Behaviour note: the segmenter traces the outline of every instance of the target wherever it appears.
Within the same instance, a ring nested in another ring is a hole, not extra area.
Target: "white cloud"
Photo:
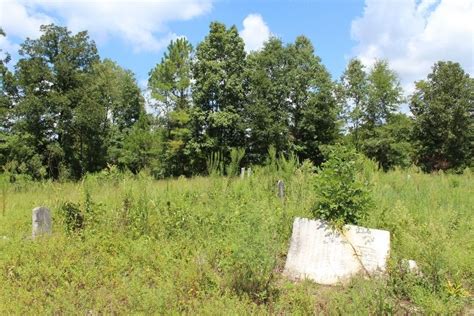
[[[40,25],[52,23],[53,19],[45,14],[38,12],[32,12],[26,5],[14,0],[2,0],[0,3],[0,27],[6,32],[6,37],[0,36],[0,50],[2,50],[2,58],[7,52],[15,56],[20,47],[12,38],[17,38],[24,39],[27,37],[36,37],[40,33],[39,29]]]
[[[467,73],[474,74],[474,0],[366,0],[363,16],[356,19],[352,22],[351,35],[358,43],[353,50],[353,54],[359,57],[366,65],[371,65],[376,58],[388,59],[392,68],[399,74],[402,84],[408,93],[412,92],[414,80],[424,79],[431,70],[432,65],[439,60],[452,60],[460,63]]]
[[[2,0],[0,6],[0,25],[8,35],[6,36],[14,36],[22,38],[31,37],[36,37],[40,33],[39,29],[40,25],[52,23],[54,19],[40,12],[36,12],[28,5],[19,1],[13,0]]]
[[[264,21],[261,15],[257,14],[249,14],[243,21],[244,28],[240,31],[240,35],[245,43],[245,48],[247,52],[258,50],[262,48],[265,41],[267,41],[271,35],[270,30],[266,23]]]
[[[172,1],[144,0],[139,1],[125,0],[74,0],[68,1],[48,0],[44,1],[38,0],[2,0],[0,7],[1,11],[0,24],[4,29],[8,36],[12,35],[22,38],[29,36],[34,37],[38,35],[39,25],[49,23],[57,20],[75,32],[83,30],[88,30],[92,37],[100,42],[105,41],[111,38],[123,40],[133,46],[135,51],[158,51],[167,45],[170,40],[178,36],[168,28],[168,22],[188,20],[210,11],[212,4],[212,0],[176,0]]]

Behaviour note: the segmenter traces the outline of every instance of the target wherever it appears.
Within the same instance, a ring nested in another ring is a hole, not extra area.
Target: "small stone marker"
[[[313,220],[297,217],[294,221],[290,247],[285,265],[284,274],[292,279],[303,279],[307,278],[321,284],[331,285],[345,282],[358,273],[373,276],[385,272],[390,248],[390,233],[386,231],[361,227],[353,225],[345,225],[342,233],[335,230],[326,223],[320,220]]]
[[[38,207],[33,209],[32,214],[32,237],[34,238],[40,235],[47,234],[51,234],[52,228],[52,221],[50,209],[46,207]]]
[[[241,174],[240,175],[241,179],[244,179],[245,175],[245,168],[241,168]]]
[[[402,259],[401,262],[402,268],[405,272],[417,275],[422,275],[420,268],[418,266],[416,261],[414,260],[408,259],[410,260],[404,259]]]
[[[278,180],[277,185],[278,193],[278,197],[281,199],[283,199],[285,195],[285,186],[283,181],[282,180]]]
[[[250,177],[251,177],[252,171],[250,167],[249,167],[247,171],[247,176]]]

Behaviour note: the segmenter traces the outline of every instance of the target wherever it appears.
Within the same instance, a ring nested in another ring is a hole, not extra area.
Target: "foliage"
[[[195,82],[193,93],[193,99],[196,107],[200,108],[204,124],[196,126],[196,133],[203,133],[209,138],[210,152],[223,152],[227,160],[231,147],[242,147],[243,133],[242,116],[244,108],[244,80],[245,58],[244,43],[235,26],[228,28],[223,23],[211,22],[209,33],[197,47],[196,52],[196,60],[192,70]],[[202,146],[202,143],[194,143]]]
[[[471,299],[465,295],[474,291],[472,246],[474,238],[471,188],[472,174],[425,174],[415,170],[391,170],[385,173],[375,170],[365,161],[364,174],[357,174],[360,178],[372,177],[372,197],[375,204],[359,222],[361,226],[388,230],[391,234],[391,251],[387,277],[380,279],[354,279],[349,285],[329,287],[318,285],[310,281],[292,282],[281,275],[295,217],[310,217],[318,194],[309,184],[315,178],[308,163],[299,166],[285,181],[285,204],[275,195],[275,184],[282,174],[263,172],[256,166],[253,177],[233,180],[226,177],[181,178],[156,181],[145,175],[122,174],[112,167],[109,175],[98,174],[88,175],[83,182],[45,182],[6,183],[6,211],[4,216],[0,214],[0,285],[0,314],[108,313],[129,314],[139,313],[231,314],[462,314],[467,312]],[[48,205],[53,211],[53,235],[33,242],[28,237],[31,233],[31,209],[38,205]],[[66,232],[61,225],[60,210],[65,198],[84,214],[84,226],[79,234]],[[401,259],[414,259],[424,275],[419,276],[403,273],[399,267]]]
[[[415,142],[417,160],[424,170],[429,171],[452,168],[460,170],[471,164],[474,151],[473,135],[474,131],[473,109],[474,105],[474,80],[461,67],[458,63],[440,61],[434,65],[432,71],[425,80],[417,82],[415,92],[411,98],[410,108],[414,116],[414,130],[413,135]]]
[[[309,39],[303,36],[296,37],[295,43],[288,48],[290,57],[289,63],[291,66],[289,73],[289,83],[291,88],[289,109],[291,114],[289,119],[291,132],[293,140],[293,150],[300,160],[308,159],[319,165],[324,159],[320,147],[322,145],[332,144],[337,139],[338,127],[336,123],[337,113],[337,108],[335,100],[333,96],[333,84],[329,73],[321,62],[321,59],[315,55],[313,46]]]
[[[333,143],[337,137],[338,127],[336,123],[337,109],[335,100],[332,95],[333,85],[329,74],[321,62],[320,58],[314,54],[314,49],[309,39],[303,36],[299,36],[294,43],[284,46],[281,40],[274,38],[265,43],[262,50],[251,54],[248,58],[246,73],[249,79],[249,92],[248,96],[249,104],[246,109],[247,137],[246,141],[250,149],[249,154],[249,160],[254,163],[263,163],[268,146],[275,146],[278,152],[286,154],[290,151],[295,152],[300,160],[309,159],[316,163],[320,163],[323,159],[319,146],[325,144]]]
[[[246,115],[246,144],[249,149],[247,155],[246,160],[254,164],[264,162],[267,156],[267,150],[269,146],[273,146],[278,153],[282,152],[286,152],[290,149],[291,139],[288,122],[289,118],[288,107],[288,99],[290,95],[289,75],[288,77],[289,67],[288,63],[289,55],[288,48],[284,46],[281,40],[273,37],[272,36],[264,45],[260,51],[251,53],[247,59],[246,75],[249,85],[245,115]]]
[[[150,71],[147,92],[141,91],[133,73],[109,59],[100,59],[96,46],[85,31],[73,33],[66,28],[52,24],[41,26],[38,39],[28,39],[20,46],[18,62],[10,68],[10,56],[6,51],[0,61],[0,166],[14,180],[22,178],[37,180],[51,179],[63,181],[70,179],[79,180],[86,174],[103,171],[112,165],[125,172],[152,174],[156,178],[203,175],[209,172],[208,163],[210,153],[220,153],[219,174],[234,175],[241,166],[265,166],[269,147],[275,148],[275,160],[309,161],[318,166],[327,159],[324,153],[325,146],[344,141],[371,159],[375,159],[383,170],[416,164],[426,171],[451,169],[458,173],[472,164],[473,151],[472,102],[473,81],[458,64],[451,62],[438,62],[427,80],[418,83],[416,92],[411,98],[412,120],[397,112],[404,99],[397,75],[385,60],[377,60],[369,69],[358,59],[351,59],[339,82],[334,82],[308,38],[300,35],[290,44],[272,36],[260,50],[246,54],[243,41],[236,27],[212,21],[207,36],[194,48],[185,38],[172,40],[160,62]],[[244,156],[236,155],[235,148],[244,148]],[[291,174],[278,167],[283,174]]]
[[[410,137],[412,132],[413,124],[412,120],[404,114],[391,114],[386,123],[381,126],[377,126],[371,131],[364,130],[360,138],[364,138],[361,144],[361,151],[368,157],[378,162],[379,167],[386,171],[397,166],[404,168],[408,168],[412,163],[414,155]]]
[[[31,147],[35,154],[39,155],[41,163],[47,168],[47,173],[54,178],[58,177],[60,163],[66,164],[68,168],[75,177],[79,177],[86,171],[100,170],[104,165],[104,144],[102,136],[105,130],[103,126],[105,113],[104,109],[98,106],[93,98],[91,77],[93,66],[98,60],[97,50],[94,43],[90,40],[86,32],[80,32],[73,35],[66,28],[52,25],[41,26],[42,35],[36,40],[28,39],[21,45],[20,53],[21,57],[17,64],[15,74],[18,85],[18,102],[13,110],[15,123],[12,130],[18,134],[27,134],[31,136]]]
[[[150,129],[151,119],[146,115],[142,115],[138,121],[130,130],[123,141],[123,148],[119,154],[118,161],[119,165],[129,170],[133,173],[137,173],[141,170],[147,167],[150,168],[152,173],[158,177],[163,175],[162,167],[159,165],[160,159],[159,160],[162,137],[160,137],[159,131],[154,131]]]
[[[9,119],[10,124],[5,137],[2,160],[8,165],[11,172],[28,174],[37,180],[46,177],[58,179],[66,174],[76,179],[82,177],[84,173],[102,170],[106,166],[109,159],[108,153],[114,153],[121,149],[122,134],[136,122],[143,111],[143,99],[132,73],[124,70],[110,60],[100,61],[95,44],[85,31],[73,34],[64,27],[52,25],[41,26],[41,36],[37,39],[28,39],[21,45],[20,58],[15,68],[15,88],[10,88],[8,96],[16,101],[12,103]],[[111,139],[118,140],[114,144]]]
[[[366,128],[371,129],[375,127],[384,124],[394,112],[398,110],[398,106],[403,102],[402,94],[402,90],[396,73],[390,69],[387,61],[383,60],[377,60],[371,69],[368,78],[368,99],[365,107],[362,112],[363,121]]]
[[[375,159],[384,170],[397,166],[405,167],[411,164],[412,153],[410,136],[411,130],[411,121],[404,115],[396,112],[403,101],[402,92],[396,73],[390,69],[387,61],[377,60],[366,74],[363,64],[357,59],[351,59],[338,87],[335,91],[339,102],[345,108],[344,112],[350,125],[350,137],[357,150],[363,153],[371,159]]]
[[[221,152],[213,152],[208,156],[207,163],[207,171],[208,175],[213,176],[220,176],[224,175],[225,164],[224,159],[224,158]]]
[[[232,148],[230,154],[230,161],[227,167],[226,168],[226,172],[228,176],[234,176],[239,175],[240,171],[240,165],[242,160],[245,155],[245,149],[241,148]]]
[[[358,174],[361,170],[361,158],[352,150],[342,146],[337,145],[329,149],[328,160],[322,164],[315,181],[315,185],[317,196],[317,200],[313,210],[314,217],[323,219],[339,226],[345,224],[359,224],[369,211],[372,206],[372,200],[370,194],[370,186],[367,179],[361,179]]]
[[[340,93],[340,97],[344,99],[347,103],[344,110],[347,121],[351,125],[351,129],[353,132],[355,148],[359,149],[359,129],[362,122],[363,109],[366,105],[368,101],[368,84],[367,75],[364,69],[364,66],[359,59],[351,59],[348,64],[341,78],[341,83],[342,93]]]
[[[155,106],[160,112],[164,121],[165,130],[164,141],[162,145],[162,168],[165,176],[191,175],[190,162],[190,155],[192,154],[187,146],[191,136],[191,77],[192,56],[193,50],[192,46],[186,39],[182,38],[171,42],[167,51],[161,61],[150,73],[148,85],[151,91],[151,95],[157,100]]]
[[[193,48],[189,41],[184,38],[179,38],[171,41],[160,63],[155,68],[150,71],[150,75],[148,85],[154,98],[160,103],[156,106],[163,108],[162,112],[167,113],[176,110],[180,110],[188,108],[190,103],[191,71],[191,63]]]
[[[62,214],[65,227],[66,231],[69,233],[82,229],[84,225],[84,217],[82,213],[79,205],[71,202],[65,202],[60,208],[60,213]]]

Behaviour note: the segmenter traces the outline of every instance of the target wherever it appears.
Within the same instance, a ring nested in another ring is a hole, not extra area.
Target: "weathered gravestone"
[[[329,285],[347,282],[351,277],[361,273],[367,276],[373,276],[385,272],[390,246],[390,232],[351,225],[345,225],[341,233],[335,230],[326,223],[320,220],[313,220],[301,218],[296,218],[293,224],[293,229],[290,247],[285,266],[284,274],[292,279],[310,279],[318,283]]]
[[[46,207],[38,207],[33,209],[32,214],[32,237],[34,238],[40,235],[46,234],[50,234],[52,230],[52,221],[50,209]]]
[[[282,180],[278,180],[277,184],[278,196],[281,199],[283,199],[285,195],[285,186],[283,181]]]

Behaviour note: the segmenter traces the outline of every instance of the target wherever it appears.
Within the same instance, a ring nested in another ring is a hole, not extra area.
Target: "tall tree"
[[[386,122],[391,114],[398,110],[399,106],[403,101],[403,96],[401,87],[396,73],[390,69],[387,61],[383,60],[377,60],[371,69],[368,78],[367,101],[362,109],[362,113],[363,123],[369,130]]]
[[[188,142],[191,136],[191,104],[192,56],[193,50],[192,46],[186,39],[182,38],[171,42],[167,51],[161,61],[150,73],[148,85],[152,95],[157,101],[165,127],[165,132],[162,157],[162,164],[165,175],[189,175],[191,174]]]
[[[345,104],[345,113],[349,119],[351,138],[356,148],[370,158],[375,159],[385,171],[396,165],[405,166],[411,163],[412,150],[408,138],[411,127],[411,120],[404,115],[395,113],[403,101],[403,93],[396,73],[390,69],[387,61],[377,59],[367,74],[361,61],[353,58],[349,63],[341,79],[341,83],[336,86],[336,96],[339,102]]]
[[[162,137],[159,129],[154,129],[152,124],[154,119],[148,114],[142,114],[138,120],[124,136],[123,145],[120,151],[118,161],[119,166],[124,167],[134,173],[137,173],[146,168],[156,177],[160,177],[164,176],[161,165],[162,161],[160,158],[160,151],[162,147]]]
[[[361,123],[363,109],[367,103],[368,93],[368,85],[367,74],[364,69],[364,66],[359,59],[351,59],[341,78],[341,82],[345,92],[346,102],[346,110],[348,121],[350,125],[350,129],[353,135],[355,147],[359,149],[359,130]]]
[[[196,114],[205,120],[195,124],[207,138],[202,145],[202,152],[219,151],[225,155],[229,153],[231,147],[239,147],[243,145],[244,135],[243,114],[245,97],[244,82],[245,58],[244,43],[235,26],[228,28],[223,24],[214,21],[210,26],[210,32],[198,46],[196,53],[196,60],[193,71],[195,82],[193,97],[195,104],[201,112]]]
[[[426,80],[416,82],[416,89],[411,98],[410,108],[415,120],[413,137],[414,137],[418,162],[426,172],[439,169],[460,168],[472,164],[474,153],[474,80],[462,68],[459,63],[448,61],[439,61],[433,67]]]
[[[270,38],[264,45],[261,51],[254,52],[249,55],[247,63],[246,74],[248,85],[248,103],[246,107],[245,114],[247,160],[252,163],[262,163],[266,158],[269,146],[274,146],[278,153],[290,151],[291,138],[289,130],[289,123],[288,102],[290,94],[290,89],[288,77],[288,61],[289,57],[288,50],[283,44],[281,40],[276,38]]]
[[[56,178],[61,168],[70,172],[74,177],[78,177],[86,171],[91,171],[100,169],[103,162],[103,136],[97,133],[98,128],[97,124],[101,124],[104,113],[90,92],[93,66],[99,59],[94,42],[90,40],[86,32],[80,32],[74,35],[65,28],[53,25],[41,26],[42,35],[37,39],[33,40],[28,38],[21,46],[20,52],[21,58],[16,67],[16,74],[19,91],[19,100],[15,107],[15,131],[28,139],[28,144],[40,158],[43,165],[47,166],[48,174]]]
[[[176,40],[171,41],[160,63],[155,66],[155,68],[150,71],[149,76],[148,86],[151,92],[152,97],[159,101],[160,105],[165,108],[164,112],[189,108],[191,101],[192,60],[193,48],[187,39],[181,38]]]
[[[107,163],[120,164],[119,159],[122,154],[124,140],[133,126],[145,112],[144,105],[144,100],[133,73],[122,68],[114,62],[106,58],[104,61],[94,64],[93,71],[93,83],[91,88],[95,98],[98,102],[103,110],[101,119],[102,121],[102,133],[107,142]]]
[[[299,36],[292,45],[288,47],[290,59],[289,60],[290,69],[288,74],[289,80],[288,84],[291,88],[291,92],[289,98],[290,130],[294,140],[294,149],[301,159],[309,159],[318,164],[323,163],[323,156],[319,148],[322,145],[333,143],[338,134],[337,119],[337,105],[333,93],[333,85],[330,75],[324,66],[323,66],[319,57],[315,56],[313,46],[309,39],[303,36]]]
[[[4,165],[8,159],[9,154],[8,147],[8,143],[11,136],[11,127],[12,123],[11,116],[12,109],[14,102],[13,98],[16,94],[16,87],[14,77],[12,73],[8,68],[7,65],[10,61],[10,56],[8,52],[4,52],[0,48],[0,165]],[[0,27],[0,37],[5,35],[4,31]]]

